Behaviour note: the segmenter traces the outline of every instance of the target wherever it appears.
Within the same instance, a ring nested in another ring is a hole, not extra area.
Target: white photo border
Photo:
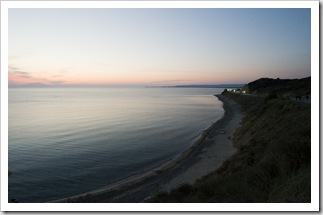
[[[174,211],[279,211],[319,211],[319,129],[319,103],[319,29],[319,1],[9,1],[2,1],[1,4],[1,211]],[[136,203],[137,204],[115,203],[88,204],[76,203],[20,203],[18,204],[8,203],[8,97],[8,13],[10,8],[310,8],[311,10],[311,106],[311,129],[312,141],[311,150],[312,154],[311,159],[311,203],[276,203],[239,204],[227,203],[223,204],[219,203],[172,204]]]

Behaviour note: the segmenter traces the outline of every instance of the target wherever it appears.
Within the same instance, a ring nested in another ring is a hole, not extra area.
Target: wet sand
[[[174,159],[156,169],[145,174],[131,177],[117,183],[80,195],[55,201],[61,203],[101,203],[108,202],[133,203],[144,202],[161,191],[168,191],[183,184],[192,184],[195,180],[204,176],[220,167],[224,161],[232,155],[235,151],[231,141],[231,137],[241,121],[243,116],[238,105],[231,100],[221,95],[216,95],[223,103],[223,107],[225,112],[223,117],[203,132],[202,134],[192,146],[180,155]]]

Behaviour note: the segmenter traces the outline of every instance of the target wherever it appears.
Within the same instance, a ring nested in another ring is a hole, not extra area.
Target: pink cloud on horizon
[[[45,82],[38,79],[36,79],[31,77],[19,75],[20,74],[15,74],[11,72],[9,72],[8,77],[8,81],[9,85],[21,85],[33,83],[37,82],[40,83],[46,84]]]

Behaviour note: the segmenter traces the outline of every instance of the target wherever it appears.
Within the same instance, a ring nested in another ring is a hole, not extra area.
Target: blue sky
[[[172,84],[201,84],[246,83],[262,77],[278,78],[303,78],[311,75],[311,30],[310,9],[222,9],[216,8],[198,9],[101,9],[9,9],[9,86],[21,85],[31,83],[41,83],[51,85],[95,84],[120,85],[157,85],[165,83]]]

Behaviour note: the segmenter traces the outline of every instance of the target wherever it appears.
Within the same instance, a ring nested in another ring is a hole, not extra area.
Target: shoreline
[[[234,102],[230,99],[221,95],[215,95],[223,104],[223,108],[225,112],[223,117],[213,124],[210,131],[207,135],[200,150],[194,152],[191,159],[186,162],[187,164],[182,166],[182,171],[178,172],[177,176],[173,178],[163,186],[162,185],[163,191],[169,191],[178,187],[184,184],[193,184],[197,180],[205,176],[219,168],[224,162],[236,152],[236,148],[234,148],[231,138],[236,130],[240,125],[243,115],[240,110],[240,106]]]
[[[81,194],[48,202],[50,203],[68,203],[103,202],[143,202],[155,194],[162,191],[168,191],[182,184],[192,183],[197,179],[215,170],[222,165],[223,162],[235,152],[230,138],[224,139],[223,136],[230,134],[229,138],[236,129],[242,118],[239,106],[231,100],[221,95],[214,95],[223,103],[224,115],[210,126],[202,131],[195,142],[187,149],[176,157],[154,169],[146,173],[132,176],[110,185]],[[211,163],[210,156],[216,156]],[[200,170],[198,174],[195,170]],[[210,151],[215,153],[209,153]]]

